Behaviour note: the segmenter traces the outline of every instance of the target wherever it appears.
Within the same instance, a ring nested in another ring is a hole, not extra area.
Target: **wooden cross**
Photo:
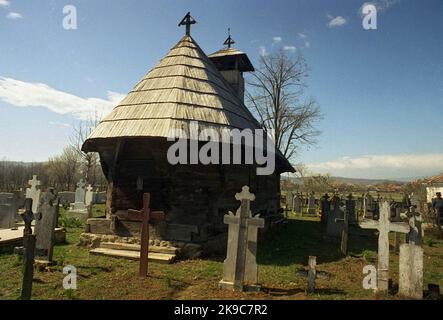
[[[389,271],[389,232],[409,233],[410,229],[409,224],[400,222],[390,222],[390,206],[388,201],[382,201],[380,207],[379,221],[365,219],[360,222],[359,226],[364,229],[375,229],[379,231],[378,242],[378,273],[377,289],[381,291],[388,291]]]
[[[149,207],[150,205],[150,193],[143,193],[143,207],[141,210],[137,210],[129,209],[128,214],[129,220],[142,221],[141,236],[140,262],[139,271],[139,277],[146,277],[148,270],[148,262],[149,240],[149,220],[165,220],[165,213],[162,211],[151,211]]]
[[[188,12],[178,25],[178,26],[182,26],[185,25],[186,27],[186,35],[190,36],[191,25],[196,24],[196,22],[192,17],[190,14],[190,12]]]
[[[230,28],[228,28],[228,38],[225,40],[224,45],[227,45],[229,49],[230,48],[231,48],[232,45],[235,44],[235,41],[232,39],[230,31]]]

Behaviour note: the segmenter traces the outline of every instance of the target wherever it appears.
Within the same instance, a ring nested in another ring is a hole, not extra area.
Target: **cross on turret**
[[[235,44],[235,41],[232,39],[230,31],[230,28],[228,28],[228,38],[225,40],[224,45],[227,45],[229,49],[230,48],[231,48],[232,45]]]
[[[178,26],[182,26],[185,25],[186,27],[186,35],[188,35],[189,37],[190,33],[191,25],[197,23],[194,18],[193,19],[191,15],[189,11],[179,24]]]

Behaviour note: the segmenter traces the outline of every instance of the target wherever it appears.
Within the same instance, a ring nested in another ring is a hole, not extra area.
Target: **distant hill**
[[[331,177],[331,179],[337,182],[358,185],[373,185],[385,183],[402,184],[415,180],[415,178],[409,179],[399,179],[395,180],[383,179],[375,179],[357,178],[335,177]],[[301,178],[295,177],[290,177],[289,179],[296,184],[302,184],[302,182]],[[289,178],[286,177],[285,177],[281,179],[284,180]]]

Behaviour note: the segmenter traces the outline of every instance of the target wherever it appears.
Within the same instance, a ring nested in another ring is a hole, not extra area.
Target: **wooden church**
[[[150,227],[150,237],[154,239],[198,243],[204,247],[206,243],[217,242],[227,231],[227,227],[223,222],[223,217],[227,212],[235,210],[240,206],[234,195],[242,190],[242,186],[248,185],[257,198],[251,205],[252,213],[260,213],[264,218],[278,215],[280,204],[280,173],[295,171],[281,153],[276,150],[275,171],[272,175],[256,175],[257,164],[169,164],[167,157],[168,149],[174,142],[166,140],[172,129],[190,130],[191,122],[198,121],[199,131],[208,128],[220,131],[226,129],[261,129],[260,125],[244,104],[245,82],[243,72],[253,72],[254,68],[246,54],[231,47],[234,42],[230,36],[225,43],[226,48],[207,56],[190,35],[190,26],[196,22],[188,13],[180,24],[186,26],[186,34],[169,52],[133,89],[93,131],[83,145],[83,152],[99,152],[102,169],[108,181],[108,195],[106,207],[106,219],[93,219],[89,224],[91,234],[112,234],[126,237],[139,235],[141,222],[131,219],[127,209],[139,209],[143,207],[142,196],[146,191],[151,194],[151,210],[165,211],[165,221],[152,221]]]

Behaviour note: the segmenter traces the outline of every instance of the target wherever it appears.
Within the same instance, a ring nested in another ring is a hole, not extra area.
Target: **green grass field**
[[[77,246],[79,236],[83,229],[79,227],[67,227],[67,244],[55,246],[54,258],[58,263],[54,266],[35,270],[33,289],[33,299],[400,299],[394,292],[378,296],[371,291],[362,289],[363,267],[368,264],[376,264],[376,237],[350,236],[349,243],[350,256],[343,258],[339,251],[339,244],[324,238],[322,227],[317,218],[300,218],[290,214],[289,223],[260,240],[258,250],[259,278],[263,290],[258,293],[236,293],[218,289],[218,282],[222,279],[223,265],[223,257],[213,257],[205,259],[182,261],[169,265],[149,264],[149,277],[141,280],[138,276],[138,263],[134,261],[88,255],[88,250]],[[2,254],[0,258],[0,299],[17,299],[20,295],[22,268],[20,259],[14,254]],[[435,283],[443,287],[443,242],[432,235],[425,235],[424,277],[425,289],[428,283]],[[316,294],[306,294],[306,280],[298,271],[305,268],[309,255],[317,256],[318,271],[328,276],[318,280]],[[71,292],[63,289],[62,282],[65,276],[62,271],[64,266],[69,264],[75,266],[78,274],[77,289]],[[391,252],[390,275],[394,283],[398,283],[398,255]]]

